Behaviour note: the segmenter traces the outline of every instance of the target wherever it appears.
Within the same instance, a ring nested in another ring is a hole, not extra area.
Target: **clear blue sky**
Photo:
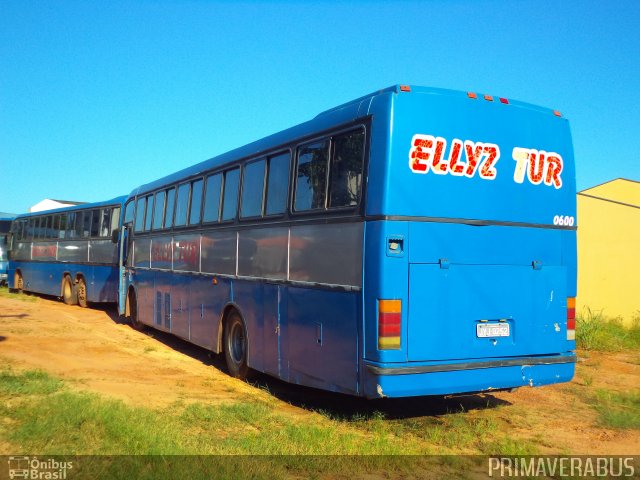
[[[96,201],[127,193],[138,185],[301,122],[330,107],[392,84],[405,83],[490,93],[558,109],[571,121],[580,190],[619,176],[640,180],[640,33],[640,1],[494,1],[472,0],[407,2],[397,1],[360,2],[54,1],[0,0],[0,211],[23,212],[43,198]]]

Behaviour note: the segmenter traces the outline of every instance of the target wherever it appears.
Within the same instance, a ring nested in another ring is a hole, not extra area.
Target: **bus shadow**
[[[432,417],[475,410],[491,409],[502,405],[511,405],[511,403],[490,394],[482,393],[452,396],[425,396],[401,398],[366,399],[349,395],[290,384],[263,374],[256,374],[249,383],[266,391],[279,399],[297,407],[313,411],[317,411],[336,419],[347,420],[380,415],[387,419],[407,419],[423,417]]]

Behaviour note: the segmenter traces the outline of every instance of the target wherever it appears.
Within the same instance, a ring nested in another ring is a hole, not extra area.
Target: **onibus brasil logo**
[[[22,456],[11,456],[8,458],[9,470],[9,479],[56,480],[63,480],[67,479],[67,471],[73,469],[73,462],[67,461],[60,461],[50,458],[43,460],[36,457]]]

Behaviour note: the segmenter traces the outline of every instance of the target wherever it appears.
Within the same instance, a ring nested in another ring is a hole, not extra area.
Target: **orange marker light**
[[[410,86],[408,85],[401,85],[400,88],[401,91],[404,92],[410,92],[411,90]]]
[[[468,92],[467,94],[469,98],[473,99],[477,99],[477,94],[473,92]]]
[[[495,99],[490,95],[484,95],[484,99],[488,101],[492,101]]]
[[[560,111],[556,110],[554,110],[553,113],[555,116],[560,117],[562,116]]]

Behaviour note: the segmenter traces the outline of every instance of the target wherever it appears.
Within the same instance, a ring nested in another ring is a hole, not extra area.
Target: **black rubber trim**
[[[518,227],[537,228],[567,230],[577,230],[577,226],[565,226],[545,224],[518,222],[470,219],[460,218],[436,217],[410,216],[394,215],[366,215],[365,220],[373,221],[377,220],[398,221],[426,222],[437,223],[452,223],[469,225],[474,226],[507,226]]]
[[[371,373],[378,375],[401,375],[421,373],[447,372],[454,371],[482,369],[501,367],[520,366],[545,365],[571,363],[575,363],[577,359],[576,355],[565,355],[562,356],[522,358],[477,362],[469,362],[453,364],[426,365],[422,366],[404,367],[381,367],[368,364],[366,367]]]

